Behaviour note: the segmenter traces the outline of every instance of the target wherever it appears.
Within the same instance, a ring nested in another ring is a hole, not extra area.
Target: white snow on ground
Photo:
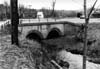
[[[11,20],[8,20],[4,21],[0,21],[0,30],[2,25],[3,27],[4,25],[9,23],[10,21]]]
[[[4,25],[4,21],[0,21],[0,28],[1,30],[1,26]]]
[[[67,50],[63,50],[58,53],[58,57],[63,60],[69,62],[70,66],[69,69],[82,69],[83,61],[83,57],[80,55],[76,55],[66,51]],[[86,61],[86,66],[87,64],[86,69],[100,69],[100,64],[90,63],[92,62]]]

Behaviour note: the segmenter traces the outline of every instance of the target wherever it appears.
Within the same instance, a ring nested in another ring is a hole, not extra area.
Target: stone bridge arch
[[[50,39],[60,37],[62,34],[61,30],[58,28],[52,28],[49,32],[46,38],[46,39]]]
[[[40,41],[44,38],[43,37],[42,33],[37,30],[31,30],[31,32],[30,30],[26,36],[26,40],[27,39],[33,40]]]

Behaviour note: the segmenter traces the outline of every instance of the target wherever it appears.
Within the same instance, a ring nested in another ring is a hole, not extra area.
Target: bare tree
[[[8,6],[9,6],[7,2],[5,1],[4,0],[5,12],[6,19],[7,17]]]
[[[87,51],[87,30],[90,17],[90,16],[93,11],[96,4],[98,0],[96,0],[91,9],[88,15],[87,16],[87,11],[86,0],[84,0],[84,12],[85,18],[85,22],[84,35],[84,47],[83,51],[84,49],[83,60],[83,69],[86,69],[86,63]]]
[[[24,5],[19,4],[18,10],[19,16],[19,18],[23,18],[25,8]]]
[[[55,8],[56,0],[52,2],[52,9],[51,16],[54,16],[55,14],[54,9],[55,11]]]

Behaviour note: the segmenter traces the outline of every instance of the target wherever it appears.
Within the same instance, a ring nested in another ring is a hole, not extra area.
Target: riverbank
[[[7,36],[2,36],[4,37],[0,38],[0,42],[2,42],[0,46],[0,69],[5,69],[5,68],[9,69],[13,68],[11,69],[16,69],[20,68],[25,69],[29,69],[33,68],[35,69],[35,63],[36,61],[41,62],[42,57],[39,49],[40,48],[39,45],[41,45],[36,42],[31,42],[24,41],[20,42],[25,44],[23,44],[24,48],[18,48],[17,46],[13,45],[10,44],[11,40],[10,42],[10,35]],[[58,52],[57,51],[57,56],[55,56],[62,60],[68,62],[70,66],[69,65],[69,69],[82,69],[82,62],[83,58],[82,55],[77,54],[73,54],[70,52],[65,51],[67,50],[62,50]],[[100,69],[100,64],[97,64],[87,61],[87,69]],[[45,59],[46,59],[44,63],[46,65],[45,67],[42,63],[38,65],[40,66],[38,67],[41,67],[43,69],[47,69],[52,67],[52,69],[55,69],[54,65],[53,67],[51,63],[47,61],[46,56]],[[32,58],[31,49],[34,54],[34,55]],[[27,45],[30,49],[26,48]]]

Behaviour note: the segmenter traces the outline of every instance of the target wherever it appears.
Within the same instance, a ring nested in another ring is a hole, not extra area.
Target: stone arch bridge
[[[20,35],[20,38],[25,38],[39,40],[45,39],[49,39],[56,38],[62,36],[72,35],[76,34],[80,26],[79,24],[71,23],[73,22],[63,21],[59,21],[57,22],[46,22],[32,23],[27,23],[19,24],[19,27],[18,28],[22,35]]]

